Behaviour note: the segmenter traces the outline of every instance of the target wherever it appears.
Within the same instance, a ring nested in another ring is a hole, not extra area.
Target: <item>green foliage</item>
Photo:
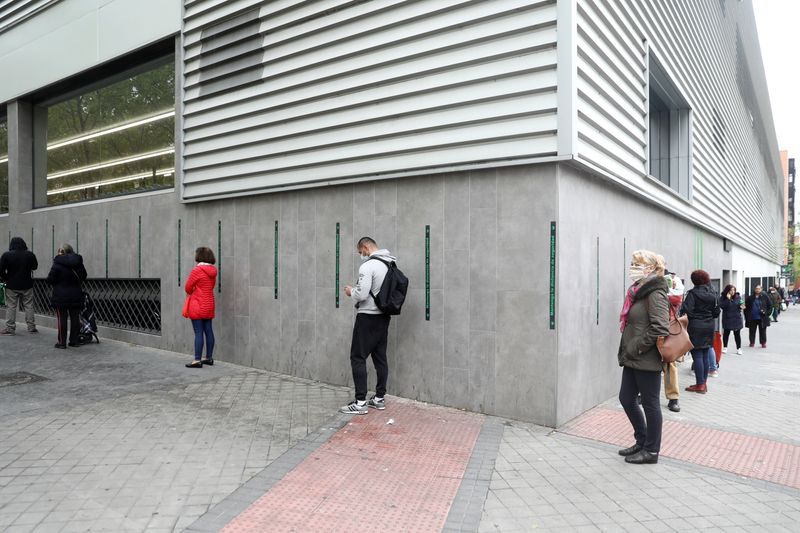
[[[153,70],[138,74],[67,100],[48,108],[47,136],[49,145],[91,134],[99,135],[47,151],[47,175],[116,161],[174,147],[174,116],[108,133],[103,131],[175,110],[175,82],[174,63],[170,61]],[[57,190],[118,178],[147,175],[136,179],[49,195],[48,204],[57,204],[173,186],[174,175],[160,175],[167,170],[174,170],[174,154],[168,154],[76,173],[48,180],[48,189],[51,193]]]

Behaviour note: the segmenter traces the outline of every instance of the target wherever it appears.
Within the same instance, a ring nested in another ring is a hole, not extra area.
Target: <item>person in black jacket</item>
[[[727,347],[731,331],[733,332],[738,355],[742,355],[740,330],[742,329],[743,325],[742,311],[744,307],[744,303],[742,297],[737,291],[735,286],[729,284],[724,289],[719,303],[722,313],[723,341],[723,346],[722,353],[727,353]]]
[[[749,331],[749,346],[754,348],[755,342],[755,334],[757,328],[759,333],[759,338],[762,348],[766,348],[767,338],[766,329],[770,324],[770,318],[772,311],[772,303],[769,297],[763,293],[761,285],[755,285],[753,294],[747,297],[745,303],[745,324]]]
[[[5,292],[7,305],[6,316],[6,326],[0,335],[14,335],[16,327],[16,318],[17,308],[24,309],[28,331],[33,334],[38,332],[35,323],[33,300],[33,285],[32,272],[38,268],[38,263],[35,255],[27,249],[25,241],[20,237],[13,237],[10,242],[9,251],[0,256],[0,280],[6,284]]]
[[[694,347],[691,351],[696,379],[696,384],[685,388],[686,391],[704,394],[707,392],[707,380],[710,370],[711,358],[715,359],[713,344],[716,320],[720,315],[719,299],[715,290],[711,287],[709,274],[703,270],[697,270],[691,273],[691,278],[694,288],[687,292],[686,297],[681,308],[681,315],[688,315],[689,320],[687,330],[691,341]]]
[[[58,327],[58,341],[55,346],[56,348],[65,349],[67,345],[67,317],[69,316],[70,325],[69,336],[69,346],[77,347],[80,327],[79,314],[84,302],[83,292],[81,286],[82,282],[86,280],[87,274],[82,257],[74,252],[73,248],[68,244],[64,244],[59,250],[57,255],[54,259],[47,281],[53,288],[51,300],[51,306],[55,309]]]

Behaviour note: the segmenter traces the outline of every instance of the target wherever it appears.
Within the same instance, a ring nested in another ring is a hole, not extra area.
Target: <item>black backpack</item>
[[[394,261],[391,262],[375,257],[369,259],[378,260],[387,266],[387,271],[382,286],[377,294],[370,292],[379,310],[385,314],[392,315],[399,315],[403,304],[405,300],[408,287],[408,278],[397,267]]]

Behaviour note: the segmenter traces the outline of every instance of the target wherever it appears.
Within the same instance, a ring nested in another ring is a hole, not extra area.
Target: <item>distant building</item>
[[[707,269],[717,287],[731,281],[748,293],[755,283],[773,283],[784,259],[786,195],[751,1],[496,0],[489,2],[325,2],[106,0],[102,2],[20,0],[0,5],[0,210],[0,235],[25,235],[45,266],[57,243],[70,242],[83,254],[94,285],[103,335],[169,350],[190,351],[190,328],[181,316],[183,285],[196,245],[210,245],[220,257],[217,323],[218,359],[337,384],[350,382],[349,347],[353,310],[341,289],[357,275],[356,239],[367,234],[397,254],[412,284],[404,313],[391,323],[391,394],[555,426],[610,397],[618,387],[619,312],[624,298],[631,252],[642,247],[658,251],[687,283],[692,269]]]

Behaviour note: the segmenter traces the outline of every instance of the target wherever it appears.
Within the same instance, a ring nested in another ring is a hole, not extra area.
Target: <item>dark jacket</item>
[[[775,290],[776,291],[770,291],[768,292],[768,296],[771,302],[773,309],[779,307],[782,300],[782,298],[779,292]]]
[[[740,293],[735,293],[735,295],[730,299],[725,296],[720,298],[719,305],[722,312],[722,326],[724,330],[730,330],[735,331],[743,328],[743,320],[741,308],[743,302]]]
[[[687,293],[680,314],[687,315],[689,319],[687,329],[691,341],[695,349],[708,348],[713,346],[715,323],[720,314],[719,299],[717,292],[708,284],[696,286]]]
[[[53,288],[51,300],[51,306],[55,308],[83,308],[84,299],[81,284],[87,277],[87,273],[80,255],[72,253],[55,256],[47,281]]]
[[[772,312],[772,303],[770,298],[763,291],[759,297],[761,300],[761,323],[763,327],[768,327],[770,324],[770,316]],[[751,295],[746,298],[745,305],[745,324],[748,328],[752,325],[751,312],[753,307],[753,303],[756,297],[755,295]]]
[[[664,278],[659,276],[645,282],[639,289],[633,297],[633,302],[628,314],[626,325],[622,335],[618,352],[618,365],[639,370],[652,371],[662,371],[662,364],[661,357],[656,346],[657,337],[669,335],[669,305],[667,284]]]
[[[4,253],[0,257],[0,280],[6,283],[8,289],[21,291],[31,289],[33,285],[32,272],[38,268],[38,263],[35,255],[27,249],[25,241],[19,237],[13,237],[10,242],[9,251]]]

